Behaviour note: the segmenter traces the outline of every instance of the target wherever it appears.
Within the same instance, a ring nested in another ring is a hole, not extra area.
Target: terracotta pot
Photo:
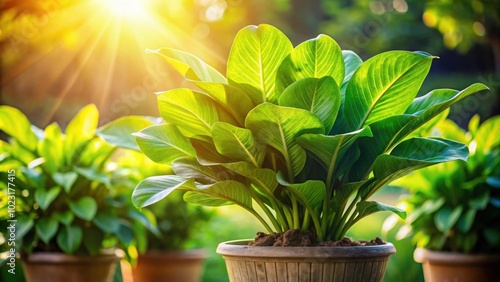
[[[265,247],[247,246],[248,240],[226,242],[218,245],[217,252],[225,259],[230,281],[238,282],[255,281],[299,281],[303,282],[358,281],[382,281],[390,254],[396,253],[395,247],[389,243],[377,246],[347,247]]]
[[[172,252],[150,252],[139,256],[136,268],[133,270],[134,282],[156,282],[160,281],[177,282],[196,282],[200,281],[203,268],[203,263],[207,256],[206,252],[200,249],[199,250],[195,250]]]
[[[61,253],[33,253],[22,258],[22,263],[26,280],[28,282],[86,282],[90,281],[101,282],[107,282],[112,281],[117,264],[120,259],[117,255],[86,256],[84,257],[69,255]]]
[[[439,282],[443,281],[456,282],[465,282],[469,281],[480,282],[498,281],[498,269],[500,265],[500,255],[473,255],[458,253],[433,251],[422,248],[417,248],[414,253],[414,260],[423,264],[424,276],[426,282]]]

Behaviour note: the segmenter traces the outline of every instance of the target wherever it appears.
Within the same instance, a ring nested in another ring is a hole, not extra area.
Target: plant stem
[[[347,218],[349,217],[352,210],[356,205],[360,197],[359,194],[356,194],[356,196],[350,204],[349,206],[342,216],[339,222],[336,224],[334,232],[334,240],[338,240],[342,239],[343,235],[345,234],[344,232],[344,228],[347,224],[343,227],[339,226],[346,222]]]
[[[273,225],[276,231],[282,230],[281,229],[281,227],[279,223],[271,212],[262,200],[258,195],[253,189],[250,189],[250,193],[252,194],[252,198],[254,199],[264,212]]]
[[[298,207],[298,203],[294,195],[292,193],[291,197],[293,213],[293,228],[295,229],[300,228],[300,220]]]

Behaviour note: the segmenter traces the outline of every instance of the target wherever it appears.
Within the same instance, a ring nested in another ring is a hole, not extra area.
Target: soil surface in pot
[[[359,246],[382,245],[386,243],[378,237],[369,241],[353,241],[349,238],[346,237],[341,240],[335,241],[330,241],[318,242],[316,235],[312,232],[299,229],[294,229],[279,233],[267,234],[262,232],[258,232],[256,238],[247,245],[252,246],[325,246],[330,246],[334,247],[339,246]]]

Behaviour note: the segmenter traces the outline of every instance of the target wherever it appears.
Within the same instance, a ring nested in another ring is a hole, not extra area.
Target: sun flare
[[[122,17],[130,18],[139,17],[145,15],[146,11],[145,10],[145,5],[147,1],[135,0],[105,0],[100,3],[105,5],[110,11],[112,13],[117,16]]]

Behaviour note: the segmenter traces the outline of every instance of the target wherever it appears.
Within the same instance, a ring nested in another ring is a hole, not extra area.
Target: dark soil
[[[317,239],[314,233],[309,231],[304,231],[300,229],[293,229],[281,233],[267,234],[260,232],[257,233],[257,237],[247,245],[252,246],[325,246],[330,246],[334,247],[339,246],[359,246],[382,245],[386,243],[378,237],[370,241],[353,241],[349,238],[346,237],[341,240],[335,241],[331,241],[317,242]]]

